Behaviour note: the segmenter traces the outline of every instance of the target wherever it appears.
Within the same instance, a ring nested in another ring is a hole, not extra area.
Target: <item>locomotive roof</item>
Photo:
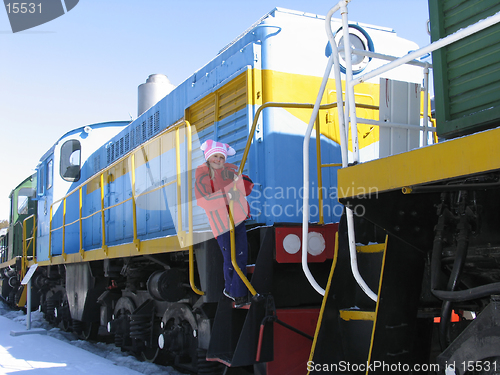
[[[50,149],[46,151],[44,155],[40,158],[39,162],[45,160],[48,156],[52,154],[55,147],[61,140],[69,136],[69,135],[81,132],[87,127],[89,127],[93,129],[102,127],[121,126],[122,126],[124,122],[131,122],[129,121],[110,121],[108,122],[104,122],[92,124],[85,125],[71,130],[66,133],[59,138]]]
[[[266,19],[275,16],[276,12],[280,13],[312,18],[325,20],[326,16],[321,15],[293,10],[279,7],[276,7],[268,13],[263,16],[257,21],[253,24],[241,34],[228,44],[224,48],[220,50],[217,56],[224,52],[236,43],[246,35],[251,32],[260,24]],[[349,22],[352,24],[354,24],[368,28],[380,30],[394,33],[395,31],[391,28],[379,26],[351,21]]]

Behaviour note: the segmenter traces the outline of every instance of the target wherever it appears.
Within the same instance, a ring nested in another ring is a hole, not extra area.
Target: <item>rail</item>
[[[394,68],[404,64],[415,64],[415,59],[428,54],[433,51],[486,28],[500,22],[500,11],[494,15],[458,31],[427,46],[419,49],[399,58],[388,58],[371,53],[370,56],[392,61],[354,79],[352,69],[351,52],[345,53],[346,71],[346,98],[345,111],[340,104],[343,100],[341,88],[336,90],[341,95],[336,97],[339,103],[339,125],[344,129],[341,133],[342,164],[344,168],[348,166],[347,137],[345,125],[350,122],[353,156],[353,163],[359,163],[359,146],[357,132],[357,122],[354,92],[354,86]],[[334,73],[338,86],[340,82],[340,67],[338,55],[339,51],[335,42],[331,26],[331,19],[334,12],[341,11],[342,19],[342,31],[345,46],[351,46],[349,39],[349,31],[347,4],[352,0],[341,0],[329,11],[325,19],[325,28],[333,51],[328,61],[323,80],[304,140],[304,193],[303,216],[303,238],[308,229],[309,193],[309,185],[308,154],[309,140],[322,96],[333,65],[335,65]],[[377,301],[377,295],[371,291],[359,273],[357,265],[353,213],[347,206],[346,211],[348,230],[348,239],[352,272],[359,286],[372,300]],[[428,73],[430,65],[424,65],[424,106],[423,117],[427,124],[428,112]],[[304,270],[308,279],[313,287],[324,296],[324,290],[318,286],[315,280]],[[307,237],[305,237],[302,246],[303,260],[307,247]],[[428,141],[427,126],[424,128],[424,142]],[[353,54],[369,55],[363,51],[354,50]],[[374,122],[373,125],[381,125]]]
[[[193,248],[192,242],[193,230],[192,203],[188,207],[188,220],[189,232],[188,237],[182,227],[182,210],[180,209],[182,201],[182,189],[180,156],[180,131],[184,126],[187,130],[187,169],[191,171],[192,136],[190,123],[185,120],[181,120],[154,137],[147,142],[137,147],[82,183],[63,197],[53,202],[50,207],[49,242],[49,260],[52,261],[52,250],[53,232],[62,231],[61,255],[66,260],[65,240],[67,227],[78,224],[79,244],[79,253],[82,259],[86,259],[83,241],[83,221],[87,220],[96,215],[101,215],[101,247],[107,257],[108,253],[108,246],[106,242],[106,233],[105,212],[131,201],[132,205],[133,243],[139,254],[141,250],[141,242],[138,236],[137,215],[137,199],[157,191],[173,184],[177,185],[178,228],[178,236],[180,244],[183,248],[188,242],[189,254],[189,273],[190,285],[193,291],[200,295],[205,294],[197,288],[194,283]],[[152,189],[138,194],[136,192],[136,154],[143,151],[145,160],[148,160],[143,148],[160,138],[175,131],[176,173],[176,178]],[[106,208],[104,185],[110,181],[105,181],[105,176],[113,168],[127,159],[130,159],[131,192],[132,196]],[[83,189],[91,183],[95,182],[97,178],[99,182],[100,198],[100,209],[84,217],[82,213],[83,207]],[[67,199],[78,192],[79,200],[79,218],[66,224],[66,205]],[[63,204],[62,215],[62,225],[53,229],[53,219],[54,205]],[[188,186],[192,185],[192,176],[188,172]]]

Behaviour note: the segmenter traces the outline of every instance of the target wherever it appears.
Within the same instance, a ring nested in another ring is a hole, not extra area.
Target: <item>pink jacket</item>
[[[205,163],[197,167],[195,175],[195,194],[198,206],[202,207],[206,211],[212,231],[215,237],[230,230],[229,215],[229,200],[227,193],[231,193],[235,185],[239,193],[239,197],[234,200],[232,212],[235,226],[247,219],[249,216],[249,206],[245,197],[251,193],[254,184],[248,176],[242,175],[236,182],[231,178],[224,179],[222,171],[227,170],[237,173],[237,167],[229,163],[225,163],[223,168],[218,170],[214,170],[214,178],[210,179],[209,166]]]

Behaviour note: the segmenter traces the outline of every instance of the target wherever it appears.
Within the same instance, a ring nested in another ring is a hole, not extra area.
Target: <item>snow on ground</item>
[[[91,342],[78,339],[76,335],[70,332],[65,332],[59,328],[55,328],[45,321],[42,313],[38,311],[31,312],[31,328],[42,328],[47,330],[47,335],[87,351],[111,361],[119,366],[123,366],[143,374],[150,375],[179,375],[183,374],[170,367],[161,366],[154,364],[140,361],[130,354],[123,352],[113,344],[108,344],[100,342]],[[0,300],[0,315],[20,324],[26,329],[26,315],[21,311],[12,311],[4,302]]]

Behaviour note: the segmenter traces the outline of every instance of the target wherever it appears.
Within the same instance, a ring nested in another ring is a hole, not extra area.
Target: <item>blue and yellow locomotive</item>
[[[8,250],[1,253],[1,294],[10,304],[23,307],[27,293],[20,283],[30,265],[39,265],[32,279],[32,299],[48,320],[89,340],[103,334],[113,336],[116,345],[146,359],[202,374],[245,371],[263,374],[300,374],[325,371],[322,365],[345,363],[431,363],[437,356],[430,351],[435,326],[432,319],[440,314],[443,346],[439,363],[453,359],[448,315],[452,308],[477,313],[484,309],[484,300],[495,290],[466,301],[452,288],[465,289],[458,281],[462,270],[466,285],[473,289],[481,278],[495,283],[496,270],[486,261],[494,256],[494,156],[464,173],[472,155],[496,139],[489,133],[466,147],[476,135],[411,151],[429,143],[428,104],[421,85],[428,63],[418,61],[361,81],[351,93],[348,81],[383,68],[384,60],[418,49],[415,44],[399,37],[390,29],[325,18],[332,31],[330,38],[324,33],[325,17],[276,8],[219,52],[215,58],[175,88],[162,76],[151,76],[146,84],[153,92],[167,82],[159,97],[145,98],[136,121],[92,124],[66,133],[41,157],[36,173],[14,189]],[[203,210],[195,203],[194,170],[205,160],[199,146],[208,138],[230,144],[237,153],[228,160],[254,181],[254,190],[248,198],[251,218],[247,222],[249,249],[246,284],[253,303],[239,310],[223,294],[222,257]],[[436,97],[437,133],[441,137],[470,132],[475,126],[440,133],[438,111],[442,106]],[[441,290],[441,282],[448,267],[456,280],[450,291]],[[438,165],[432,159],[464,149],[460,163],[450,157]],[[358,242],[358,261],[348,252],[355,235]],[[354,113],[344,117],[343,91]],[[323,76],[325,65],[335,61],[336,73]],[[359,276],[351,276],[358,268],[368,284],[360,287]],[[346,54],[343,45],[353,46],[358,53]],[[344,119],[351,122],[352,136],[347,135]],[[474,248],[473,256],[464,250],[466,242]],[[439,10],[431,6],[431,25]],[[17,204],[19,196],[26,197],[26,207]],[[355,211],[349,220],[344,208]],[[335,367],[335,373],[351,373]],[[304,136],[315,127],[310,139]],[[491,127],[489,119],[480,126]]]

